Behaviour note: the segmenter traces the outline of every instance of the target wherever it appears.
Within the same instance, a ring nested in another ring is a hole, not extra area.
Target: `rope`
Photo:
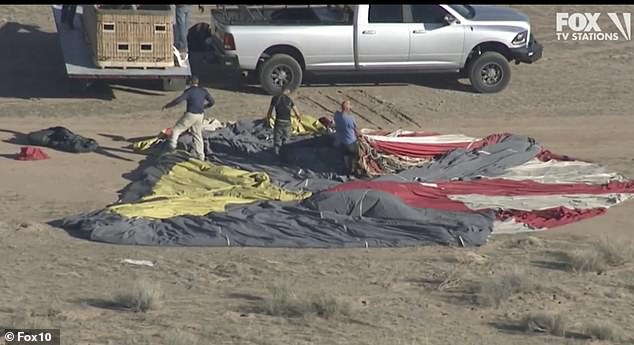
[[[372,145],[369,139],[363,136],[359,141],[359,149],[360,153],[359,162],[359,166],[366,175],[370,177],[397,173],[401,171],[415,167],[419,167],[431,161],[427,159],[390,155],[386,155],[378,152]]]

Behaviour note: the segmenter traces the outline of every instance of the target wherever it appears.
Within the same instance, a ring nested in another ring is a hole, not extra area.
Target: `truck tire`
[[[186,80],[185,78],[163,78],[161,79],[162,89],[164,91],[179,91],[184,90],[187,85]]]
[[[511,70],[507,59],[500,53],[492,51],[488,51],[483,53],[470,62],[468,69],[469,78],[472,86],[478,93],[496,93],[502,91],[509,83],[511,76]]]
[[[302,80],[303,74],[301,66],[297,60],[286,54],[276,54],[264,62],[259,69],[258,76],[260,84],[265,91],[272,95],[276,95],[280,93],[283,86],[287,86],[291,90],[297,89],[300,85]]]

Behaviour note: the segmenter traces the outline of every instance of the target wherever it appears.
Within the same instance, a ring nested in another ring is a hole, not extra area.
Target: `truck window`
[[[403,23],[403,5],[369,5],[369,14],[368,23]]]
[[[419,5],[411,5],[412,13],[412,18],[414,23],[421,23],[425,24],[425,28],[429,30],[437,28],[442,27],[449,24],[444,20],[445,16],[450,15],[443,8],[437,5],[426,5],[423,4]]]

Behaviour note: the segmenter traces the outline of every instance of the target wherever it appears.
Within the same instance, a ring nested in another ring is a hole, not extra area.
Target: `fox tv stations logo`
[[[570,13],[560,12],[556,14],[556,30],[557,40],[588,41],[608,41],[631,40],[631,13],[617,13],[611,12],[606,14],[617,29],[611,32],[603,30],[602,26],[606,26],[609,22],[606,20],[600,20],[603,18],[601,13]]]

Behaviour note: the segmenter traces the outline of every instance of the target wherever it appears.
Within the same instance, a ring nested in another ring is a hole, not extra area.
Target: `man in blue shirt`
[[[178,97],[164,106],[163,110],[174,106],[186,100],[186,111],[180,119],[176,123],[172,129],[172,134],[168,143],[170,149],[175,150],[179,136],[188,129],[191,129],[193,139],[194,151],[197,158],[201,160],[205,160],[204,146],[202,134],[202,130],[204,117],[204,109],[212,107],[216,102],[205,88],[199,86],[199,79],[195,76],[191,76],[191,82],[192,86],[186,90]]]
[[[348,99],[341,104],[341,111],[337,111],[334,116],[337,141],[341,148],[344,161],[345,173],[348,177],[353,174],[358,160],[358,145],[357,138],[359,134],[354,117],[353,116],[351,104]]]

